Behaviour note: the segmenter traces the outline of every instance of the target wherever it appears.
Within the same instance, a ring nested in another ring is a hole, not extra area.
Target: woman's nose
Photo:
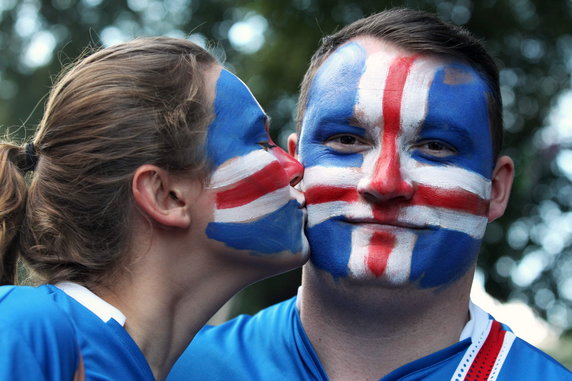
[[[292,156],[287,153],[279,147],[272,148],[272,152],[279,161],[286,173],[289,179],[291,187],[296,185],[303,179],[304,168],[301,163]]]

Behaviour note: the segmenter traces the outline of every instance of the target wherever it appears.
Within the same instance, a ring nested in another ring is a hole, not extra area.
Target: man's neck
[[[378,380],[398,367],[458,342],[461,331],[469,319],[468,308],[472,271],[453,285],[439,291],[408,288],[387,288],[364,284],[351,284],[347,281],[335,280],[327,273],[307,264],[304,269],[299,305],[302,324],[331,381],[352,379],[367,380]]]

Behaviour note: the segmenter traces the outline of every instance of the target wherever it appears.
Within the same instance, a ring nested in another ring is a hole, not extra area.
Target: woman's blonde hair
[[[124,264],[130,236],[130,213],[132,209],[131,182],[133,171],[143,164],[153,164],[170,171],[182,172],[205,179],[208,171],[204,148],[205,130],[213,116],[212,107],[206,99],[205,73],[217,62],[207,51],[185,39],[159,37],[138,39],[101,50],[82,60],[61,76],[51,91],[42,120],[32,141],[33,145],[18,145],[8,142],[0,143],[0,272],[2,285],[14,283],[18,255],[42,282],[74,281],[88,286],[108,279],[112,273]],[[35,156],[39,159],[28,188],[25,174],[34,164]]]

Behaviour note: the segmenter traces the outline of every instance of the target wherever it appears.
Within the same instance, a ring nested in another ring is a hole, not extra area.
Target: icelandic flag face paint
[[[369,279],[391,286],[414,284],[421,288],[445,287],[466,273],[474,264],[487,222],[493,163],[487,104],[488,87],[480,75],[468,65],[435,57],[417,56],[375,40],[356,39],[336,50],[322,65],[316,74],[311,87],[299,142],[300,160],[305,167],[304,186],[308,215],[307,235],[310,243],[312,263],[336,277]]]
[[[215,205],[213,221],[208,224],[206,233],[209,238],[222,242],[230,248],[247,251],[253,254],[268,255],[286,252],[296,254],[305,253],[307,244],[303,235],[304,213],[301,207],[304,198],[289,185],[293,178],[302,176],[303,169],[300,163],[272,143],[268,135],[267,126],[268,118],[245,84],[228,71],[222,70],[216,85],[216,92],[214,104],[215,120],[208,126],[207,145],[207,155],[215,167],[208,188],[214,193]]]

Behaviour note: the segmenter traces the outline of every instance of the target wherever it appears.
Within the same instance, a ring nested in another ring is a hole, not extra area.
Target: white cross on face
[[[475,70],[463,63],[438,58],[415,55],[372,38],[358,38],[336,50],[318,70],[311,87],[299,144],[300,159],[306,168],[303,184],[307,199],[309,224],[307,231],[314,264],[338,277],[360,277],[395,285],[413,282],[424,288],[445,285],[464,275],[474,262],[486,224],[493,161],[489,128],[486,83]]]

